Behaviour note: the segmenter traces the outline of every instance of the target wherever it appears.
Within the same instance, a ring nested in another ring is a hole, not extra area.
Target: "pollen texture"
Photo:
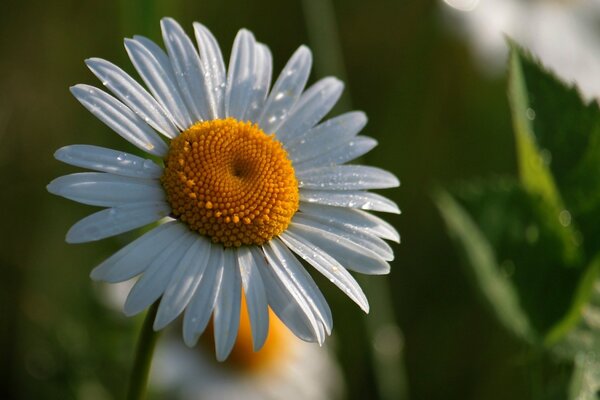
[[[286,229],[299,206],[298,186],[293,167],[285,151],[273,135],[267,135],[255,124],[229,119],[198,122],[171,141],[169,152],[165,160],[165,170],[161,180],[174,217],[179,219],[191,229],[209,237],[215,243],[222,243],[225,247],[263,244]]]

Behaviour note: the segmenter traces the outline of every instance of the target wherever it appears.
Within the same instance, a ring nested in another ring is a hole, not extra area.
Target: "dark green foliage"
[[[497,178],[462,185],[448,193],[438,192],[437,204],[452,236],[464,256],[469,271],[482,295],[499,320],[507,329],[530,345],[534,354],[548,353],[576,364],[572,383],[564,381],[558,387],[559,398],[571,398],[594,399],[598,380],[597,363],[582,363],[581,357],[590,350],[583,340],[574,339],[585,325],[586,334],[599,335],[581,320],[583,310],[593,306],[590,301],[598,269],[600,222],[600,112],[596,103],[584,104],[575,88],[568,87],[547,71],[530,55],[514,43],[509,43],[511,50],[509,76],[509,99],[513,118],[519,178]],[[532,394],[533,398],[555,398],[543,390]],[[557,350],[566,343],[570,346],[567,352]]]

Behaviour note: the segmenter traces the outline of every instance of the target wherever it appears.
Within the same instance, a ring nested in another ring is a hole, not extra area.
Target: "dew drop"
[[[559,214],[559,220],[560,224],[564,227],[568,227],[571,223],[572,218],[570,212],[567,210],[562,210]]]
[[[531,108],[527,108],[526,112],[526,116],[529,120],[533,121],[536,117],[536,112]]]

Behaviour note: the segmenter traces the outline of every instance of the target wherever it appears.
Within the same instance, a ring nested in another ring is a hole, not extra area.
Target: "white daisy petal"
[[[308,79],[312,62],[312,55],[309,49],[305,46],[300,46],[290,59],[280,74],[271,91],[268,97],[258,120],[258,124],[265,133],[269,134],[275,132],[277,129],[286,118],[289,112],[300,96]]]
[[[224,361],[232,350],[236,340],[240,319],[241,297],[241,279],[234,250],[230,249],[226,249],[223,253],[224,259],[223,263],[224,267],[222,280],[214,310],[213,316],[216,357],[218,361]]]
[[[377,189],[397,187],[400,183],[394,175],[384,170],[374,167],[359,165],[343,165],[337,166],[316,168],[296,173],[300,188],[308,189],[327,190],[354,190]]]
[[[124,306],[124,312],[128,317],[139,313],[156,301],[163,293],[169,281],[169,277],[173,272],[184,255],[195,240],[195,236],[189,229],[180,239],[174,242],[156,257],[137,281],[129,293]]]
[[[176,21],[170,18],[162,18],[161,24],[163,39],[168,52],[178,86],[183,98],[187,105],[194,122],[209,119],[217,118],[218,113],[215,104],[211,102],[205,80],[203,68],[198,55],[191,40]]]
[[[174,73],[172,69],[171,63],[167,54],[159,45],[152,40],[144,36],[140,35],[134,35],[132,39],[125,39],[125,41],[132,40],[136,42],[149,52],[160,65],[161,68],[172,77],[174,83]]]
[[[68,164],[80,167],[87,168],[97,171],[106,172],[118,175],[137,178],[156,179],[160,178],[163,173],[163,169],[151,160],[142,158],[128,153],[91,145],[69,145],[61,148],[55,152],[54,157],[58,160]]]
[[[155,222],[168,215],[171,211],[170,206],[165,202],[150,202],[146,203],[131,203],[100,211],[83,218],[71,227],[66,236],[67,243],[80,243],[100,240],[108,237],[113,236],[144,226],[150,223]]]
[[[377,146],[377,141],[372,138],[364,136],[359,136],[341,144],[336,148],[326,152],[323,152],[311,159],[295,164],[296,171],[303,171],[315,168],[342,164],[355,159],[367,153]]]
[[[354,208],[365,210],[379,211],[400,214],[398,206],[392,201],[378,194],[369,192],[359,191],[334,191],[316,190],[302,189],[299,191],[300,201],[311,203],[316,203],[325,205]]]
[[[244,116],[244,120],[257,121],[259,115],[265,103],[271,81],[272,71],[272,56],[268,47],[261,43],[256,43],[255,55],[254,84],[248,107]]]
[[[168,112],[181,132],[193,124],[192,118],[181,96],[177,87],[176,79],[168,58],[162,49],[152,41],[143,37],[136,36],[135,40],[131,39],[125,39],[125,46],[131,61],[139,74],[154,97]]]
[[[114,283],[125,281],[134,277],[143,272],[155,258],[165,250],[170,244],[180,240],[180,239],[188,230],[186,226],[176,221],[170,221],[155,228],[121,249],[92,270],[90,276],[93,280],[97,280]]]
[[[322,221],[328,224],[334,224],[340,226],[345,226],[351,229],[360,229],[384,239],[400,242],[400,236],[396,229],[390,224],[378,217],[369,213],[360,210],[301,202],[300,205],[300,211],[305,214],[309,215]]]
[[[185,343],[190,347],[195,345],[199,336],[205,329],[209,321],[214,308],[223,276],[223,251],[222,247],[213,245],[209,243],[209,256],[208,263],[194,294],[185,312],[183,324],[183,335]]]
[[[228,78],[225,99],[225,113],[227,117],[232,117],[242,121],[250,101],[254,84],[254,68],[255,70],[256,49],[254,36],[247,29],[241,29],[236,36],[233,46],[228,71]]]
[[[369,313],[369,306],[367,298],[357,282],[340,263],[325,252],[313,243],[306,242],[301,238],[288,231],[281,234],[280,239],[294,252],[308,263],[310,264],[344,292],[366,312]]]
[[[162,157],[167,153],[168,148],[164,141],[141,119],[128,107],[113,97],[101,90],[92,86],[83,84],[79,84],[71,87],[71,91],[78,101],[94,115],[122,137],[140,149],[151,154]]]
[[[323,153],[333,150],[357,135],[363,128],[368,120],[364,112],[352,111],[330,119],[308,130],[293,139],[286,142],[285,147],[289,152],[291,160],[295,163],[301,162]]]
[[[244,246],[237,249],[237,259],[245,295],[248,313],[251,323],[253,346],[254,352],[261,349],[267,337],[269,324],[268,304],[263,282],[259,271],[252,254],[248,248]]]
[[[216,107],[217,118],[221,118],[225,116],[224,107],[224,102],[226,83],[226,76],[225,67],[222,54],[218,44],[211,32],[204,26],[197,22],[193,22],[194,29],[200,55],[201,63],[203,67],[206,78],[206,84],[209,92]]]
[[[170,138],[177,136],[178,132],[170,118],[160,104],[138,83],[130,76],[119,67],[103,59],[97,58],[86,59],[86,64],[90,69],[110,91],[114,93],[117,97],[137,114],[144,121],[158,131]]]
[[[341,95],[344,86],[342,82],[335,78],[331,77],[327,77],[318,81],[304,92],[298,101],[290,111],[288,116],[277,130],[276,135],[279,140],[284,143],[293,140],[306,132],[318,123],[333,107]]]
[[[394,257],[393,252],[390,246],[377,236],[366,233],[360,229],[344,227],[338,225],[321,222],[319,218],[302,213],[298,213],[292,218],[292,223],[320,230],[323,234],[327,234],[341,243],[348,241],[369,251],[386,261],[392,261]]]
[[[267,295],[270,307],[277,316],[296,336],[305,341],[322,343],[324,338],[321,332],[320,324],[317,320],[311,308],[304,299],[293,286],[287,285],[285,281],[280,280],[266,260],[263,251],[252,247],[250,249],[259,267]]]
[[[55,179],[47,185],[47,190],[51,193],[84,204],[105,207],[110,207],[128,204],[132,202],[157,201],[164,201],[165,197],[163,190],[158,180],[140,179],[116,175],[108,173],[87,172],[65,175]]]
[[[331,311],[325,299],[311,277],[297,259],[283,243],[279,239],[275,238],[263,246],[270,264],[282,281],[285,280],[296,288],[313,310],[315,314],[319,319],[328,335],[330,334],[333,323]]]
[[[188,304],[196,289],[201,279],[206,268],[210,253],[210,242],[204,237],[197,237],[184,256],[177,267],[173,272],[169,283],[161,300],[154,323],[154,329],[159,330],[163,328],[180,314]]]
[[[389,264],[372,252],[347,240],[342,239],[335,237],[323,231],[304,225],[296,224],[292,223],[287,230],[307,242],[317,244],[320,248],[339,262],[347,269],[366,274],[376,275],[389,273],[390,269]]]

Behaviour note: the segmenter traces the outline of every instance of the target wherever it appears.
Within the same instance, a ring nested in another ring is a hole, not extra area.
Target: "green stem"
[[[138,340],[135,357],[131,372],[127,396],[127,400],[140,400],[145,398],[149,372],[151,366],[154,349],[159,334],[153,330],[153,324],[158,308],[158,301],[151,306],[146,315],[143,324]]]

